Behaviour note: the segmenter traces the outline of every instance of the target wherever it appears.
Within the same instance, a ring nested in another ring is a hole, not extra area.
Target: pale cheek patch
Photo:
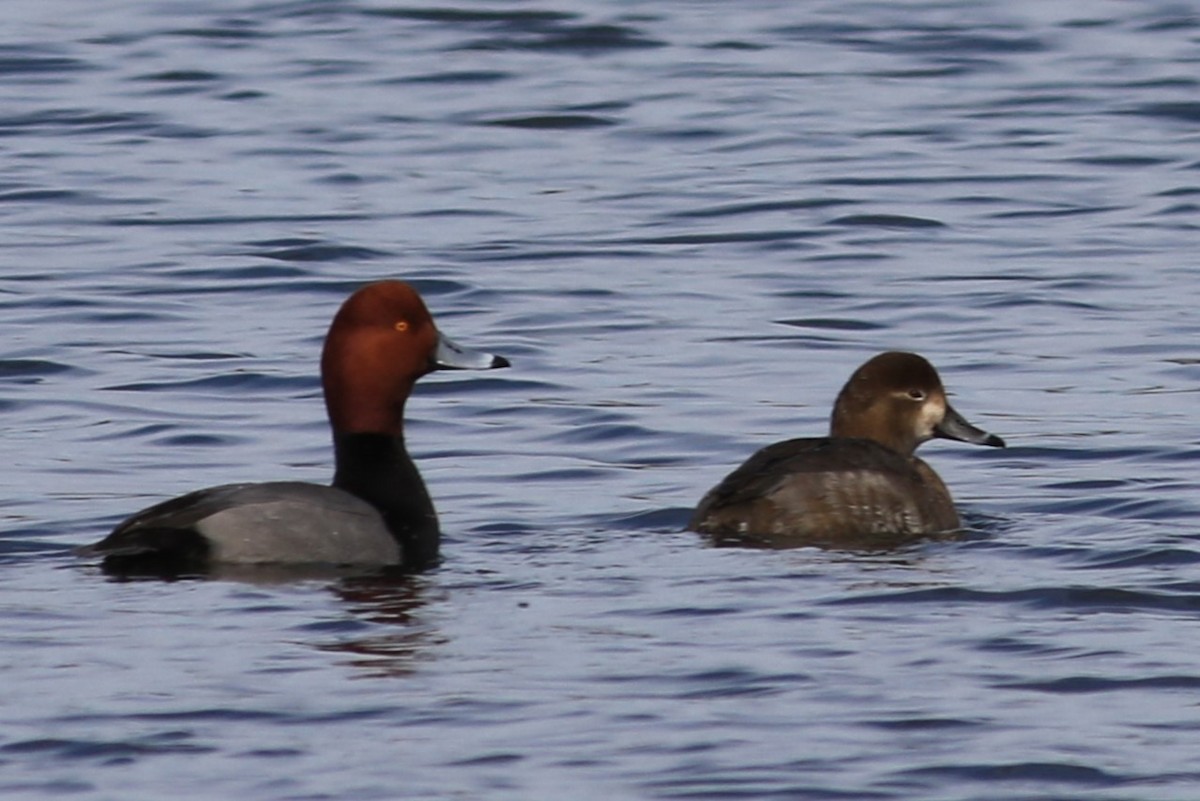
[[[920,433],[921,439],[926,440],[932,438],[935,427],[942,421],[946,413],[946,403],[943,397],[930,397],[923,406],[920,415]]]

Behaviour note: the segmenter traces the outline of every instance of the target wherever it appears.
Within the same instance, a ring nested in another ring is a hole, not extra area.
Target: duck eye
[[[405,332],[409,329],[409,325],[408,321],[404,320],[399,320],[394,323],[394,329],[399,332]]]
[[[915,401],[924,401],[926,398],[926,394],[923,390],[917,389],[910,389],[907,394],[909,398]]]

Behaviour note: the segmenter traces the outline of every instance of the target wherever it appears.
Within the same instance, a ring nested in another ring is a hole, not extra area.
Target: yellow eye
[[[409,323],[405,320],[400,320],[394,323],[394,329],[399,332],[406,332],[409,327]]]

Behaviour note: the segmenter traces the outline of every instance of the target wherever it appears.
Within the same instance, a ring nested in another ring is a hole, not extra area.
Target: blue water
[[[1159,2],[582,2],[111,2],[8,0],[0,43],[0,401],[6,456],[0,471],[0,794],[10,798],[149,799],[845,799],[1194,801],[1200,630],[1197,233],[1200,226],[1200,16],[1186,4]],[[445,564],[408,581],[236,574],[206,581],[115,581],[70,553],[137,508],[192,488],[233,480],[328,480],[330,456],[315,361],[335,307],[358,284],[383,276],[414,281],[451,337],[511,358],[508,372],[430,376],[409,405],[409,442],[443,518]],[[938,366],[960,412],[1010,442],[1006,451],[932,442],[921,453],[945,476],[969,525],[963,538],[881,553],[713,548],[681,529],[700,494],[763,443],[822,432],[834,394],[853,368],[880,349],[917,349]]]

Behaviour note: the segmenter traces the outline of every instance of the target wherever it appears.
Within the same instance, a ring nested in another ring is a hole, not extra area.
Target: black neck
[[[349,492],[374,506],[381,513],[388,528],[401,545],[405,567],[419,569],[435,563],[438,557],[440,536],[435,509],[419,472],[407,453],[402,436],[371,433],[334,433],[335,471],[333,486]]]

